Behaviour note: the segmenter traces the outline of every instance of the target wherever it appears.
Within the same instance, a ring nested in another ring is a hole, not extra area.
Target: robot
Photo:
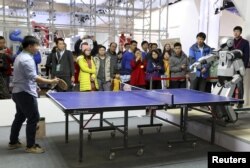
[[[220,50],[216,51],[214,51],[210,54],[206,56],[202,57],[196,62],[189,67],[192,69],[199,69],[201,68],[203,64],[211,64],[215,61],[217,60],[219,61],[217,73],[218,77],[218,81],[212,92],[212,94],[214,94],[228,97],[232,97],[237,84],[242,78],[245,74],[245,70],[242,58],[242,51],[238,50],[232,50],[233,43],[233,39],[229,39],[226,43],[222,45]],[[231,105],[227,106],[217,105],[211,107],[212,114],[218,119],[219,119],[226,123],[233,123],[237,121],[238,117],[233,108]]]

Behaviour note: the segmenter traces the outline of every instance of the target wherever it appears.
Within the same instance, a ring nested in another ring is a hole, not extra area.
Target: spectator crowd
[[[73,53],[66,49],[66,45],[63,38],[57,38],[56,44],[51,53],[47,58],[46,67],[46,73],[53,78],[59,78],[64,80],[69,86],[67,91],[75,90],[84,92],[87,91],[118,91],[121,82],[146,89],[184,88],[191,87],[189,88],[206,92],[211,92],[211,88],[217,83],[216,76],[218,61],[208,64],[203,64],[200,69],[196,69],[195,76],[191,78],[189,73],[192,71],[189,67],[200,58],[209,54],[213,51],[205,42],[206,38],[206,34],[201,32],[196,35],[196,42],[190,46],[189,53],[186,54],[182,49],[182,45],[179,41],[173,44],[166,43],[162,49],[159,48],[157,43],[150,43],[146,41],[141,41],[139,50],[138,41],[132,40],[119,48],[117,43],[111,42],[107,48],[96,41],[95,37],[91,36],[93,44],[86,42],[84,37],[80,38],[75,44]],[[11,52],[5,45],[5,39],[0,36],[0,98],[9,98],[8,94],[9,78],[11,74],[11,69],[10,67],[12,63]],[[233,29],[234,39],[234,49],[240,49],[243,53],[243,59],[245,67],[247,67],[249,58],[249,42],[241,37],[242,29],[239,25]],[[243,98],[243,81],[238,84],[239,98]],[[56,91],[66,91],[57,87]]]

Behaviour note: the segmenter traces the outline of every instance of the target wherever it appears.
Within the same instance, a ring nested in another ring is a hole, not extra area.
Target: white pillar
[[[220,24],[220,15],[217,14],[217,15],[214,14],[215,10],[214,9],[214,5],[215,3],[220,6],[222,5],[222,0],[216,1],[218,0],[201,0],[200,5],[199,25],[199,32],[202,32],[206,33],[207,37],[206,41],[209,46],[213,48],[217,49],[218,47]]]
[[[201,0],[200,3],[200,7],[199,22],[199,29],[198,27],[199,32],[203,32],[207,34],[208,27],[208,23],[209,11],[208,13],[209,0]]]
[[[222,4],[222,0],[216,1],[218,0],[210,0],[209,2],[208,11],[209,15],[208,22],[207,39],[207,44],[211,47],[217,49],[219,47],[220,25],[220,15],[218,14],[215,15],[214,3],[218,4],[218,5]]]

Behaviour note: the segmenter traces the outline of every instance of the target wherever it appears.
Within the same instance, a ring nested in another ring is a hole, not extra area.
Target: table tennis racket
[[[66,82],[62,79],[59,79],[59,81],[57,85],[59,85],[57,86],[63,90],[68,90],[68,86]]]
[[[51,88],[50,90],[54,90],[56,87],[57,86],[61,89],[63,90],[67,90],[68,89],[68,85],[67,84],[63,79],[59,79],[58,83]]]

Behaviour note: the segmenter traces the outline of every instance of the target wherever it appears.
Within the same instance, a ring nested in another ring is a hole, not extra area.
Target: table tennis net
[[[121,83],[120,88],[121,91],[129,91],[133,94],[135,94],[141,96],[146,97],[150,99],[159,101],[165,103],[163,104],[172,105],[174,104],[174,95],[167,92],[167,89],[166,92],[161,92],[158,90],[146,90],[146,89],[131,85],[125,83]]]
[[[146,90],[146,89],[135,86],[125,83],[121,83],[120,86],[120,90],[123,91],[127,91],[140,90]]]

